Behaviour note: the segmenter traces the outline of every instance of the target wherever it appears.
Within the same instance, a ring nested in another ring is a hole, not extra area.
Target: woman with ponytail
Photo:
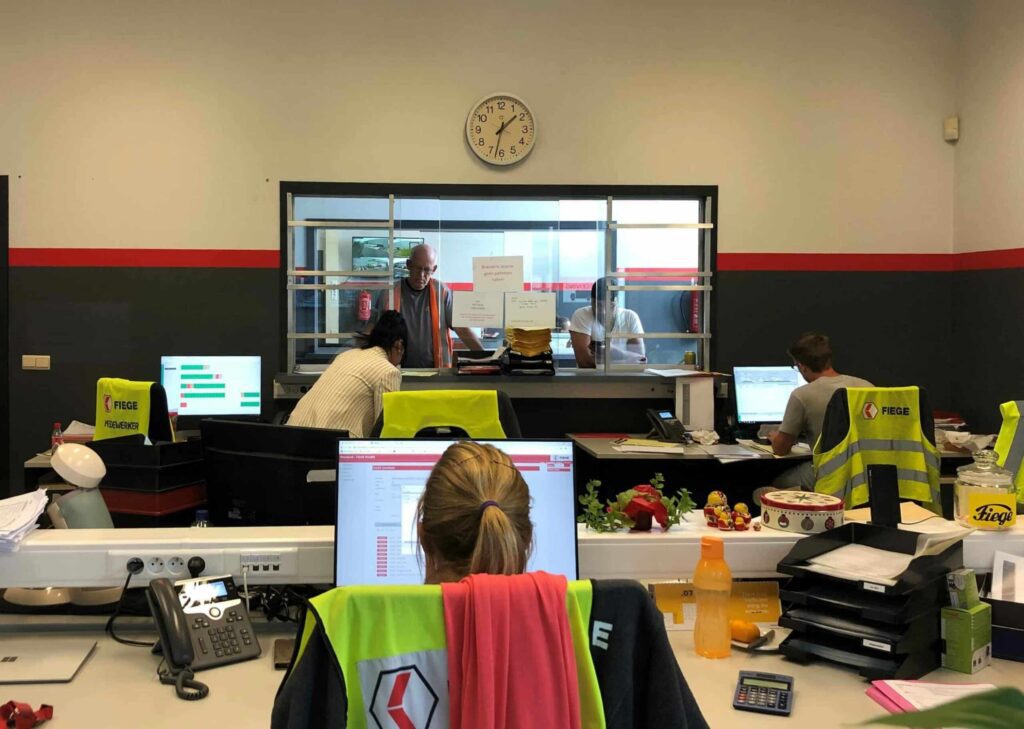
[[[425,556],[426,581],[430,583],[455,582],[470,574],[512,575],[524,572],[532,543],[533,527],[529,517],[530,499],[528,487],[519,471],[504,452],[490,445],[466,441],[451,445],[438,461],[428,479],[417,509],[420,542]]]

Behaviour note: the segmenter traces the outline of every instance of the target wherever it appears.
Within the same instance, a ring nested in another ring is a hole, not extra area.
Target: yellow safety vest
[[[1024,502],[1024,428],[1019,427],[1021,412],[1024,408],[1024,401],[1010,401],[1001,404],[1002,425],[994,449],[998,456],[997,464],[1014,473],[1014,481],[1017,491],[1017,502]]]
[[[100,378],[97,382],[95,433],[94,439],[99,440],[127,435],[148,434],[150,422],[150,393],[153,382],[142,382],[116,378]]]
[[[384,393],[383,398],[383,425],[381,438],[413,438],[421,429],[432,427],[459,427],[466,431],[471,438],[484,438],[505,439],[506,435],[501,425],[498,410],[497,392],[493,390],[429,390],[423,391]]]
[[[866,466],[879,464],[896,465],[898,472],[899,491],[902,498],[939,503],[939,477],[940,457],[935,446],[923,431],[921,423],[920,395],[918,387],[896,388],[845,388],[848,410],[848,426],[844,439],[823,453],[821,436],[814,447],[813,460],[816,473],[815,491],[830,494],[844,499],[849,508],[869,501]]]
[[[442,592],[440,585],[359,586],[336,588],[313,598],[305,617],[295,661],[284,681],[303,659],[307,647],[320,627],[343,673],[347,700],[347,727],[354,729],[375,725],[373,710],[387,701],[381,697],[382,678],[401,670],[415,672],[416,680],[410,682],[410,692],[419,691],[406,700],[415,705],[420,697],[438,706],[447,707],[447,646]],[[566,604],[576,661],[582,729],[599,729],[605,725],[601,694],[589,645],[588,627],[593,596],[590,580],[568,582]]]

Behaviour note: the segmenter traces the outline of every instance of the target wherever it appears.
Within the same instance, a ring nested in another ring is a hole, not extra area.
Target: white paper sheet
[[[477,292],[454,291],[453,296],[453,326],[464,327],[486,327],[503,328],[503,293],[499,291]]]
[[[556,293],[521,293],[506,292],[505,297],[505,326],[519,328],[554,328],[556,319]]]
[[[991,595],[994,599],[1020,603],[1024,601],[1024,557],[1020,557],[996,550],[994,557],[992,590]]]
[[[474,292],[522,292],[524,279],[523,272],[523,256],[495,256],[491,257],[473,257],[473,280]]]

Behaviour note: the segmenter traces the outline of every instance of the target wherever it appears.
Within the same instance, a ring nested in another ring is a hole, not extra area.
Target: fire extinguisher
[[[372,306],[371,295],[368,291],[364,290],[359,293],[357,301],[357,312],[358,320],[364,322],[368,321],[370,319]]]

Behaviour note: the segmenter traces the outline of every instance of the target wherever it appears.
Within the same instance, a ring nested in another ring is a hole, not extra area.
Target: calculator
[[[792,710],[794,677],[776,674],[744,671],[740,671],[733,703],[733,709],[778,715],[789,715]]]

